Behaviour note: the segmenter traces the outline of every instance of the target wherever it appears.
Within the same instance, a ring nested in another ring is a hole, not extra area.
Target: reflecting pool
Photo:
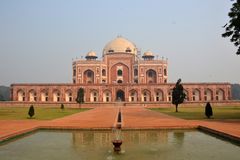
[[[43,130],[5,144],[0,145],[0,159],[5,160],[224,160],[228,159],[235,160],[239,160],[240,147],[228,142],[198,131],[199,130],[141,130],[121,131],[121,138],[123,141],[121,153],[114,153],[113,146],[111,142],[115,136],[112,131],[61,131]]]

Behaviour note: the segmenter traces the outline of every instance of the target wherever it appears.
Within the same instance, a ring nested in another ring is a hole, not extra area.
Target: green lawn
[[[50,120],[63,117],[69,115],[80,112],[85,111],[90,109],[67,108],[63,109],[63,110],[59,108],[48,108],[34,107],[35,111],[35,114],[32,119],[39,120]],[[23,119],[31,120],[28,115],[28,112],[29,108],[27,107],[0,107],[0,120],[25,120]]]
[[[174,116],[179,118],[188,119],[207,119],[205,115],[205,107],[200,106],[192,107],[185,107],[180,105],[178,112],[175,112],[175,107],[163,108],[154,108],[150,109],[152,110],[168,114],[169,115]],[[215,108],[214,106],[212,107],[213,111],[213,118],[212,116],[211,120],[226,119],[240,119],[240,107],[234,107],[230,106],[220,107],[216,106]]]

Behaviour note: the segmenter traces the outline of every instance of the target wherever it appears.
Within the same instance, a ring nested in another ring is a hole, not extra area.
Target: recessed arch
[[[102,76],[106,76],[106,69],[102,69]]]
[[[69,89],[65,91],[65,101],[68,102],[72,102],[73,100],[73,94],[72,90]]]
[[[103,92],[103,102],[111,102],[111,94],[112,96],[111,91],[107,90],[106,90]]]
[[[134,70],[134,76],[138,76],[138,69],[136,67]]]
[[[91,70],[89,69],[85,71],[84,74],[84,83],[94,83],[94,72]]]
[[[60,90],[56,89],[53,91],[53,101],[55,102],[59,102],[60,100],[60,96],[61,94]]]
[[[119,101],[125,101],[125,92],[122,90],[120,89],[116,91],[116,100]]]
[[[204,90],[204,99],[205,101],[209,101],[213,100],[213,91],[210,89],[208,88]]]
[[[172,100],[172,95],[173,89],[169,89],[171,90],[168,90],[167,99],[168,102],[171,102]]]
[[[155,70],[151,69],[150,69],[146,71],[146,82],[149,83],[157,83],[157,75]]]
[[[151,101],[151,92],[149,90],[145,89],[143,91],[142,89],[142,94],[141,98],[142,96],[142,101],[145,102]]]
[[[42,102],[47,102],[48,100],[48,96],[49,96],[48,94],[48,90],[47,89],[43,89],[42,91],[41,89],[40,96]]]
[[[129,93],[129,102],[136,102],[137,100],[138,95],[137,91],[133,89],[134,90],[130,90]]]
[[[189,101],[189,94],[188,90],[184,89],[184,93],[186,94],[185,100],[188,101]]]
[[[154,93],[154,101],[163,101],[163,91],[160,89],[156,89]]]
[[[26,97],[25,99],[25,91],[21,89],[20,88],[17,92],[17,100],[20,101],[25,101]]]
[[[32,88],[29,92],[29,101],[32,102],[36,102],[37,100],[37,92],[33,89]]]
[[[120,62],[121,63],[117,63],[112,66],[110,70],[109,77],[110,75],[110,82],[115,83],[119,82],[118,81],[118,80],[122,80],[122,83],[128,83],[130,78],[129,76],[130,74],[129,75],[130,70],[128,66]]]
[[[225,100],[224,91],[223,89],[219,88],[216,90],[216,100],[219,101]]]
[[[99,92],[96,90],[91,90],[90,95],[90,101],[93,102],[98,102],[99,100]]]
[[[192,100],[195,101],[200,101],[201,99],[201,93],[199,89],[193,89],[192,94]]]
[[[117,83],[123,83],[123,81],[122,80],[118,80]]]

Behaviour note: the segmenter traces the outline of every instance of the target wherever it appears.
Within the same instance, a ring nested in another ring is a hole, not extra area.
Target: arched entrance
[[[116,100],[119,101],[125,101],[125,95],[124,91],[120,90],[119,89],[116,93]]]

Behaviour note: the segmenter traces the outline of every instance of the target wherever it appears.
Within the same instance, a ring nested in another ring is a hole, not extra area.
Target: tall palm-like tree
[[[172,105],[173,103],[176,107],[176,112],[178,112],[178,105],[184,102],[186,95],[184,92],[184,89],[181,83],[180,85],[181,82],[181,79],[179,79],[176,84],[174,88],[173,87],[172,96]]]

